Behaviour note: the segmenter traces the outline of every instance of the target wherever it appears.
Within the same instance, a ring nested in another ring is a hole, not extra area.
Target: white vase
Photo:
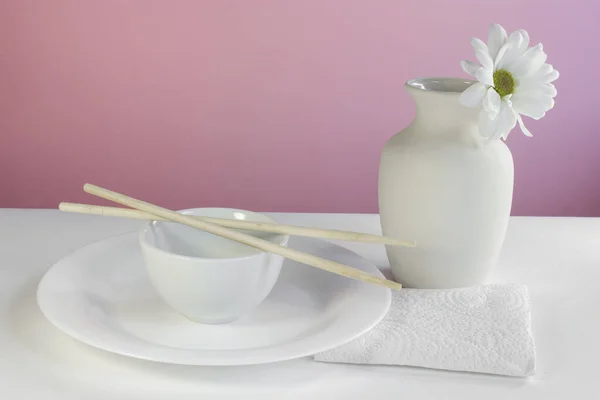
[[[474,82],[453,78],[428,78],[409,81],[405,86],[417,105],[416,117],[411,125],[390,139],[382,151],[379,176],[379,204],[382,228],[384,235],[417,241],[417,248],[387,247],[387,252],[395,280],[408,287],[425,288],[445,288],[469,286],[483,283],[496,262],[504,239],[512,202],[514,170],[512,156],[507,146],[500,140],[491,141],[480,137],[477,127],[477,109],[462,107],[459,102],[459,94]]]

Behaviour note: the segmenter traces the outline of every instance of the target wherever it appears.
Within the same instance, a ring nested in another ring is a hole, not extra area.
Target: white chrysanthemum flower
[[[529,34],[524,30],[518,30],[508,35],[502,26],[494,24],[490,27],[487,46],[481,39],[473,38],[471,42],[477,59],[481,65],[466,60],[461,62],[462,69],[480,81],[466,89],[461,95],[460,103],[469,107],[482,107],[479,117],[479,129],[482,136],[494,139],[506,138],[517,122],[525,135],[532,136],[524,124],[521,115],[527,116],[537,120],[543,117],[554,105],[554,98],[558,92],[552,83],[560,75],[551,65],[546,63],[547,56],[544,51],[541,43],[529,48]]]

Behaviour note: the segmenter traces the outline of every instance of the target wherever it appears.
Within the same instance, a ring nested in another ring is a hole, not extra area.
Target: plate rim
[[[53,270],[85,250],[97,246],[105,245],[111,242],[125,241],[129,237],[136,240],[138,231],[112,236],[92,242],[66,254],[53,264],[44,274],[36,287],[36,301],[40,310],[46,319],[56,328],[72,338],[88,346],[117,355],[130,357],[136,359],[169,364],[196,366],[232,366],[255,365],[292,360],[313,355],[336,347],[353,340],[370,330],[380,322],[388,312],[391,305],[391,289],[385,288],[378,288],[383,295],[382,306],[378,314],[372,314],[374,319],[352,335],[345,336],[344,341],[334,345],[326,344],[319,346],[315,345],[309,350],[298,351],[280,356],[244,358],[239,358],[234,362],[229,359],[223,359],[223,362],[216,361],[212,358],[206,361],[178,360],[163,358],[146,354],[142,354],[120,350],[91,339],[66,323],[58,321],[53,312],[44,306],[43,294],[44,288]],[[368,266],[371,271],[365,271],[380,277],[385,278],[383,274],[374,263],[351,250],[339,245],[323,239],[313,238],[301,238],[311,241],[317,241],[336,247],[360,260],[363,266]],[[279,345],[275,345],[252,349],[254,350],[265,349],[270,352]],[[195,349],[195,351],[215,352],[224,351],[231,352],[236,350],[209,350]],[[167,346],[156,343],[156,347],[163,348]],[[343,280],[350,278],[338,277]],[[136,340],[143,341],[140,337]]]

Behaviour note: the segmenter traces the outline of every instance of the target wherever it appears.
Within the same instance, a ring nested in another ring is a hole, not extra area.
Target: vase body
[[[408,287],[425,288],[446,288],[470,286],[483,283],[496,262],[505,236],[512,203],[514,172],[512,156],[507,146],[500,140],[493,141],[480,137],[477,126],[478,110],[460,106],[459,94],[473,82],[450,78],[431,78],[408,81],[406,89],[414,99],[417,109],[416,117],[411,125],[390,139],[385,146],[381,155],[379,177],[379,206],[383,235],[418,241],[416,248],[386,246],[387,253],[395,280]]]

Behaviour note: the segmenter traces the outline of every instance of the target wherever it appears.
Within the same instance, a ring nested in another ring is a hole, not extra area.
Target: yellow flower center
[[[502,98],[507,95],[514,93],[515,87],[515,80],[511,73],[504,69],[499,69],[493,73],[494,88],[500,96]]]

